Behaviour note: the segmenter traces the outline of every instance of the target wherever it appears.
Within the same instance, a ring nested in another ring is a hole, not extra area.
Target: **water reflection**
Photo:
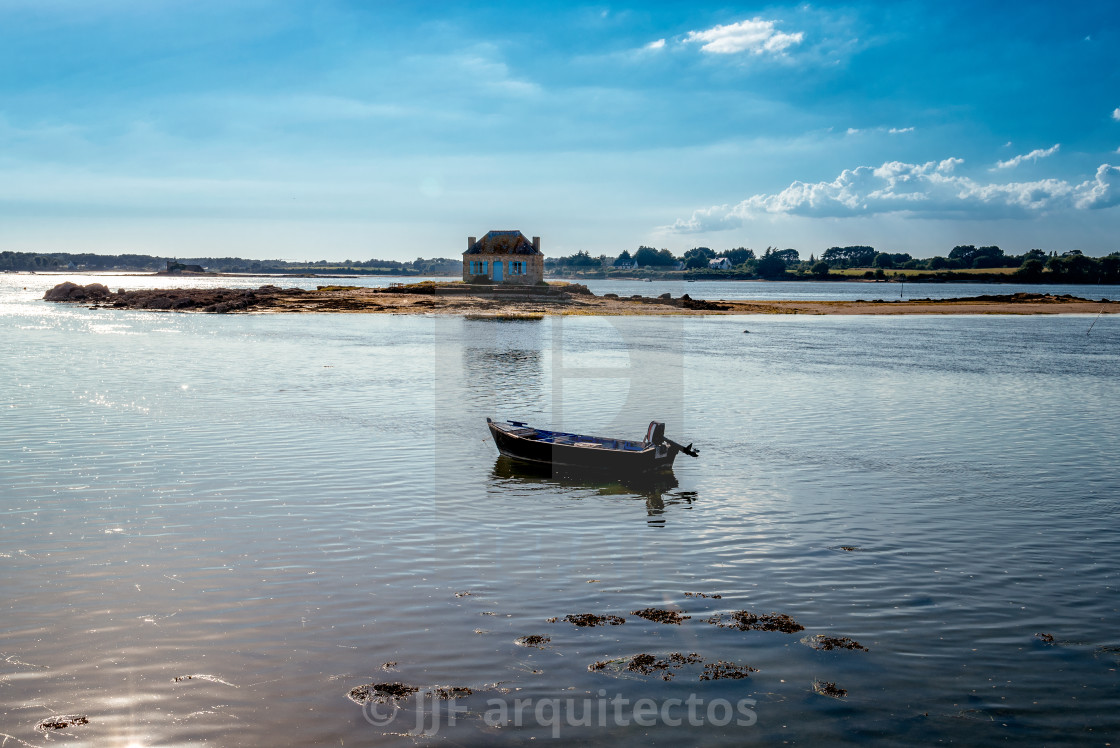
[[[609,476],[600,474],[571,471],[519,461],[503,455],[496,459],[491,475],[493,485],[507,488],[514,484],[534,488],[592,489],[602,496],[627,496],[644,499],[650,525],[664,525],[664,514],[667,507],[692,504],[698,498],[695,491],[675,491],[679,483],[672,471],[644,475],[624,476]]]
[[[468,376],[472,387],[482,392],[497,393],[507,393],[513,388],[538,392],[543,388],[543,353],[539,350],[520,348],[500,348],[465,345],[462,347],[463,363],[462,371],[469,372]]]

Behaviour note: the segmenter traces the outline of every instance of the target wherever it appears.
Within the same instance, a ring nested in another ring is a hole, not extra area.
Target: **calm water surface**
[[[1117,744],[1120,697],[1120,473],[1115,415],[1120,317],[1088,317],[908,317],[570,318],[511,323],[384,315],[230,316],[94,311],[39,302],[24,276],[0,290],[0,731],[15,746],[514,745],[530,738],[628,746],[694,744]],[[487,415],[637,438],[652,417],[667,421],[669,437],[697,443],[701,459],[679,458],[672,482],[636,487],[525,475],[500,459],[484,428]],[[360,707],[346,697],[354,686],[385,681],[472,688],[453,727],[430,699],[411,698],[396,715]],[[603,660],[676,651],[758,668],[748,679],[700,681],[701,664],[679,668],[672,679],[587,665]],[[718,628],[703,619],[740,610],[786,613],[806,628],[797,634]],[[815,651],[800,641],[811,633],[852,637],[870,651]],[[587,612],[625,616],[622,626],[575,628],[562,617]],[[46,737],[34,725],[59,714],[84,714],[90,722]],[[646,622],[630,612],[652,606],[690,614],[680,626]],[[645,698],[670,717],[639,720],[619,704]],[[848,690],[841,700],[813,693],[815,680]],[[753,718],[727,721],[721,706],[743,703]],[[438,737],[415,738],[416,708]],[[551,637],[542,650],[517,645],[526,634]],[[507,725],[488,725],[501,702],[511,706]],[[511,722],[515,699],[526,702],[521,728]],[[691,727],[686,702],[700,703]]]
[[[1002,295],[1022,292],[1033,293],[1066,294],[1089,299],[1120,300],[1120,286],[1112,285],[948,283],[912,283],[841,281],[692,281],[589,280],[584,283],[596,294],[615,293],[625,297],[637,294],[649,297],[669,293],[676,297],[686,293],[695,299],[831,301],[918,299],[942,299],[986,295]],[[430,278],[381,276],[294,278],[262,276],[183,277],[140,274],[123,275],[91,274],[0,274],[0,297],[8,301],[41,299],[46,290],[65,280],[81,283],[101,282],[113,290],[120,288],[129,290],[164,287],[222,287],[255,288],[265,284],[312,289],[320,285],[336,284],[369,287],[383,287],[393,283],[427,280],[447,281],[460,278],[434,277]]]

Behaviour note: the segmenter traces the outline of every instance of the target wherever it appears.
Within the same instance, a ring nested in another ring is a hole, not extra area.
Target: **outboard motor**
[[[649,425],[645,441],[646,445],[660,445],[665,439],[665,423],[653,421]]]

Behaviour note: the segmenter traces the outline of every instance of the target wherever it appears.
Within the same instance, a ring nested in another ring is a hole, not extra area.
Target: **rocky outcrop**
[[[85,303],[118,308],[166,311],[198,311],[212,313],[227,313],[274,307],[279,299],[302,295],[305,291],[296,288],[284,289],[271,285],[263,286],[257,289],[155,289],[128,291],[121,289],[114,293],[100,283],[81,286],[68,281],[54,287],[43,296],[46,301]]]
[[[75,302],[100,301],[109,297],[111,293],[107,287],[99,283],[94,283],[84,286],[69,282],[64,282],[51,289],[44,295],[44,299],[48,301],[62,302],[69,301]]]

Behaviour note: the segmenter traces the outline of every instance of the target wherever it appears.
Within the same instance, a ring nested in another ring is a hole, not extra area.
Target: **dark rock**
[[[687,298],[687,294],[681,297],[681,307],[693,310],[702,310],[721,311],[730,309],[730,305],[716,303],[703,300],[696,300]]]
[[[77,289],[81,289],[81,287],[71,282],[65,282],[55,286],[46,292],[43,298],[48,301],[67,301],[71,299],[71,294]]]
[[[99,300],[108,298],[111,294],[108,288],[102,284],[96,283],[83,286],[69,282],[65,282],[57,285],[45,293],[44,300],[58,302],[73,301]]]

